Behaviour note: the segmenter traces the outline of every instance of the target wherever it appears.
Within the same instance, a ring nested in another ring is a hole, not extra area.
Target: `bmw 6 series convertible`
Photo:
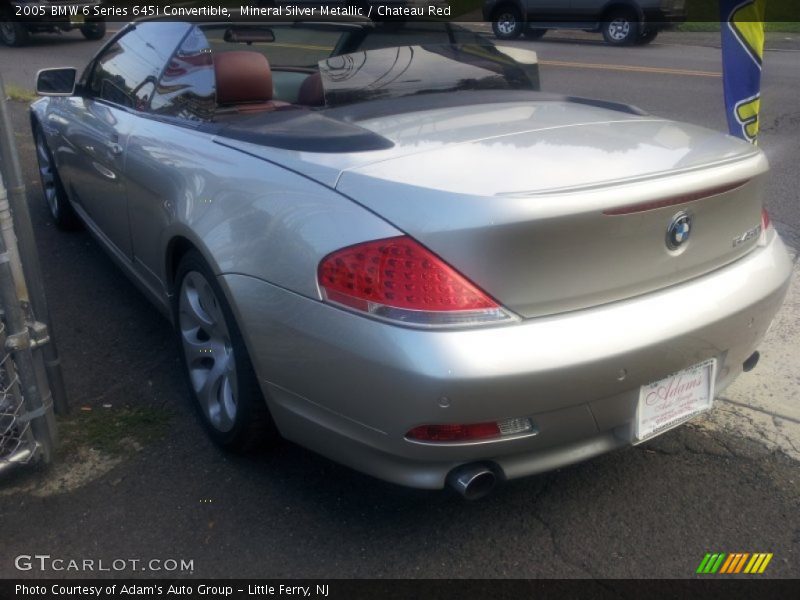
[[[762,205],[767,162],[759,148],[708,129],[658,118],[624,105],[539,92],[535,60],[450,26],[439,37],[361,22],[189,23],[146,19],[126,26],[102,48],[81,75],[68,68],[40,71],[31,119],[46,202],[58,227],[84,225],[176,327],[190,389],[208,432],[223,447],[240,449],[283,437],[374,477],[417,488],[453,487],[468,499],[483,496],[498,482],[535,474],[652,438],[710,409],[715,395],[758,361],[757,347],[784,299],[791,262]]]

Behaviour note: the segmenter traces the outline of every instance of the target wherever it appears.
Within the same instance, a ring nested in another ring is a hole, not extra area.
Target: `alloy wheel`
[[[620,42],[626,40],[630,34],[631,28],[630,20],[623,18],[617,18],[608,23],[608,35],[614,40]]]
[[[227,432],[234,428],[238,410],[237,370],[230,334],[220,303],[210,284],[202,274],[196,271],[190,271],[182,279],[179,297],[179,324],[183,350],[190,381],[198,401],[210,424],[220,432]]]
[[[497,30],[504,35],[512,35],[515,33],[517,26],[517,21],[515,15],[508,13],[504,13],[497,18]]]

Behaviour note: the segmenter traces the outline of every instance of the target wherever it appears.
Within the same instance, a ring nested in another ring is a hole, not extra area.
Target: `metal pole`
[[[39,377],[32,351],[36,344],[31,335],[17,292],[17,287],[11,267],[4,237],[0,235],[0,306],[3,310],[6,332],[5,347],[13,356],[14,364],[21,388],[25,411],[19,418],[29,423],[38,447],[45,461],[50,462],[56,441],[56,431],[51,409],[51,400],[46,378]],[[2,178],[0,175],[0,225],[10,220],[9,204]]]
[[[14,226],[17,232],[18,249],[22,264],[27,276],[18,285],[27,286],[27,293],[30,297],[31,321],[37,320],[46,323],[50,342],[41,348],[46,372],[52,394],[55,413],[62,415],[67,414],[69,409],[64,382],[51,319],[45,293],[37,249],[27,202],[27,197],[19,157],[14,139],[2,76],[0,74],[0,172],[4,173],[8,187],[7,192],[14,218]]]
[[[0,365],[0,384],[3,388],[0,392],[0,472],[19,464],[23,464],[34,458],[38,446],[28,421],[20,423],[19,418],[27,412],[22,394],[21,383],[17,373],[13,358],[9,353],[5,351],[7,341],[4,323],[0,323],[0,351],[3,355]]]

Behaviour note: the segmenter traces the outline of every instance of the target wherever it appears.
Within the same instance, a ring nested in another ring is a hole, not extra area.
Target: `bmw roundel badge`
[[[673,218],[667,230],[666,237],[666,245],[671,250],[676,250],[683,246],[690,236],[692,225],[692,221],[690,215],[685,212],[678,212]]]

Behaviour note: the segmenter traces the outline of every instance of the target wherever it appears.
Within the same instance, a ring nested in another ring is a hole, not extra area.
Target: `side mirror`
[[[41,96],[69,96],[74,94],[77,76],[77,69],[70,67],[63,67],[61,68],[51,68],[39,70],[36,79],[36,93]]]

